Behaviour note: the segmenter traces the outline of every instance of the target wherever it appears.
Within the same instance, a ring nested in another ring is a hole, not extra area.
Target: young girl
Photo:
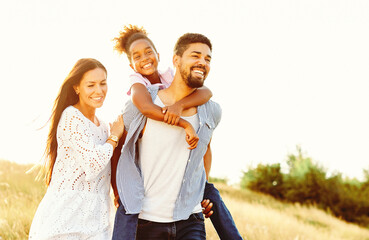
[[[183,127],[186,132],[186,138],[191,150],[197,146],[198,138],[191,124],[180,117],[183,110],[192,107],[201,105],[207,102],[212,96],[211,91],[205,87],[198,89],[190,95],[177,102],[173,106],[168,106],[162,109],[153,103],[146,86],[157,84],[163,88],[167,88],[173,80],[173,73],[170,68],[164,72],[159,72],[157,68],[159,60],[159,55],[152,41],[149,39],[145,30],[136,26],[129,25],[124,27],[124,31],[120,32],[119,37],[115,38],[116,43],[115,48],[119,53],[124,53],[127,55],[131,68],[136,72],[130,75],[130,81],[131,87],[128,92],[132,99],[132,101],[142,114],[149,118],[156,120]],[[230,214],[220,197],[218,190],[211,184],[206,184],[204,199],[208,199],[211,196],[210,200],[203,200],[202,205],[205,209],[207,218],[212,215],[214,211],[210,211],[213,203],[215,207],[217,219],[211,218],[214,225],[221,239],[242,239],[237,230]],[[204,164],[207,180],[211,165],[211,158],[204,158]],[[112,160],[112,169],[113,175],[116,167],[116,162]],[[116,188],[115,178],[112,174],[112,182],[113,188]],[[117,197],[117,190],[114,191]],[[227,219],[224,222],[223,218]]]
[[[158,71],[159,56],[153,43],[146,35],[146,31],[142,28],[131,26],[125,27],[125,31],[121,32],[120,36],[115,39],[116,43],[115,48],[119,53],[126,53],[130,63],[130,67],[136,72],[130,75],[130,83],[131,87],[128,92],[128,95],[131,95],[133,102],[143,115],[154,120],[163,121],[169,124],[176,125],[183,127],[186,132],[187,137],[186,139],[192,149],[196,147],[198,139],[197,135],[192,126],[186,121],[180,118],[180,116],[183,110],[191,107],[201,105],[207,102],[212,96],[211,91],[205,87],[197,89],[194,93],[171,106],[161,109],[153,103],[146,87],[155,84],[165,88],[169,86],[173,80],[173,71],[169,68],[163,73]],[[166,114],[164,116],[162,112]]]
[[[46,159],[41,174],[45,176],[48,187],[46,194],[39,205],[30,229],[29,238],[37,240],[48,239],[94,239],[98,240],[111,239],[114,208],[109,194],[110,190],[110,159],[117,144],[117,140],[121,137],[124,129],[123,120],[121,116],[111,125],[111,133],[109,137],[107,125],[95,116],[96,108],[102,107],[107,91],[107,73],[105,68],[98,60],[88,58],[78,60],[65,80],[55,101],[51,117],[51,124],[45,151]]]

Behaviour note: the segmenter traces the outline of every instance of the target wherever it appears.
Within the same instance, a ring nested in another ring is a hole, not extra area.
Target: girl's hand
[[[164,118],[164,122],[173,125],[178,125],[179,120],[183,110],[183,107],[179,104],[176,103],[170,106],[166,106],[162,108],[163,114],[165,114]]]
[[[213,210],[211,210],[213,206],[213,203],[208,199],[204,199],[201,203],[203,210],[204,211],[202,211],[206,218],[208,218],[213,214]]]
[[[199,140],[199,138],[193,127],[189,124],[185,129],[186,135],[186,140],[189,145],[190,145],[189,149],[193,150],[192,149],[196,148]]]
[[[119,115],[116,120],[112,123],[110,123],[110,130],[111,134],[117,136],[119,138],[121,138],[122,135],[124,130],[124,124],[122,115]]]

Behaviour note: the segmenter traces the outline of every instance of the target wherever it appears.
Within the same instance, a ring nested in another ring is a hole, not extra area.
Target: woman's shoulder
[[[83,114],[76,108],[71,105],[72,106],[68,106],[62,113],[59,123],[60,124],[64,126],[81,125],[87,125],[87,122]]]
[[[65,108],[63,112],[62,111],[61,119],[72,119],[70,118],[80,117],[80,111],[76,108],[73,106],[71,105],[66,108]]]

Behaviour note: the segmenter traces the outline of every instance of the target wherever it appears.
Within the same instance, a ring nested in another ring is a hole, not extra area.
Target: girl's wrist
[[[189,122],[181,118],[180,119],[178,125],[183,128],[185,129],[189,127],[190,126],[192,126]]]
[[[174,105],[179,108],[180,108],[180,109],[182,112],[185,107],[183,102],[181,101],[179,101],[174,104]]]

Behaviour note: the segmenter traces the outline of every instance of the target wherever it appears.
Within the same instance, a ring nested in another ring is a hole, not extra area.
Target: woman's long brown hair
[[[57,154],[58,145],[57,140],[57,129],[61,116],[63,112],[67,107],[71,105],[75,105],[79,101],[79,97],[76,93],[73,87],[79,85],[85,73],[96,68],[100,68],[107,72],[105,67],[101,63],[95,59],[89,58],[85,58],[78,60],[64,81],[54,102],[51,115],[49,120],[50,122],[50,128],[47,140],[47,142],[44,154],[44,160],[40,171],[38,177],[40,178],[44,178],[46,182],[46,185],[49,185],[52,177],[53,168],[56,160]]]

